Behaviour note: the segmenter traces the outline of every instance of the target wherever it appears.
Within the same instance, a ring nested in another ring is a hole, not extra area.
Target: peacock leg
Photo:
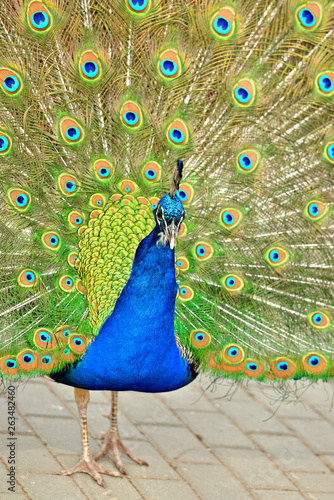
[[[95,458],[97,460],[110,453],[118,470],[123,474],[128,474],[121,459],[121,454],[124,454],[140,465],[148,466],[147,462],[138,458],[123,444],[119,435],[117,418],[118,404],[118,392],[114,391],[112,393],[112,402],[110,415],[104,415],[110,419],[110,426],[108,432],[104,436],[104,444],[101,450]]]
[[[78,407],[80,418],[82,445],[82,451],[81,456],[77,464],[73,467],[69,469],[61,471],[59,474],[66,475],[70,475],[77,472],[82,472],[91,475],[98,484],[105,487],[105,482],[100,474],[106,474],[112,476],[121,476],[120,472],[110,471],[97,464],[91,455],[89,444],[87,424],[87,407],[89,400],[89,391],[87,390],[75,388],[75,397]]]

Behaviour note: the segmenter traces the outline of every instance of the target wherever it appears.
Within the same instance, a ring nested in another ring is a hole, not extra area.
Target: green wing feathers
[[[161,0],[78,1],[74,0],[11,2],[4,1],[0,14],[0,152],[1,218],[0,370],[5,377],[23,377],[53,372],[78,359],[111,312],[128,278],[138,243],[155,227],[152,209],[169,189],[174,165],[180,157],[186,166],[178,194],[186,208],[186,219],[181,228],[176,245],[176,270],[178,285],[175,326],[178,342],[195,364],[219,377],[274,379],[333,376],[333,225],[332,221],[334,146],[333,110],[334,94],[334,15],[329,1],[236,2]]]

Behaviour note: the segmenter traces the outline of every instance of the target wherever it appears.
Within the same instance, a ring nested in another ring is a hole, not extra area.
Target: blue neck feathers
[[[156,228],[141,242],[137,249],[130,277],[121,294],[112,313],[103,324],[97,337],[88,348],[82,360],[65,372],[52,375],[55,380],[70,385],[93,390],[134,390],[146,392],[162,392],[176,389],[190,383],[195,377],[187,361],[183,359],[176,344],[174,327],[175,302],[177,291],[175,276],[174,251],[169,248],[169,244],[159,243],[161,232]]]

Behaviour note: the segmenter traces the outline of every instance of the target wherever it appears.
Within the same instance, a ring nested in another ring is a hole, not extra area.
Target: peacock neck
[[[175,343],[174,323],[175,305],[177,290],[175,275],[174,252],[161,236],[160,230],[156,227],[139,245],[136,252],[130,277],[119,298],[112,314],[101,327],[99,335],[109,334],[114,335],[116,324],[127,322],[127,331],[130,323],[132,328],[132,339],[139,323],[142,327],[140,336],[143,342],[144,338],[152,343],[152,333],[156,333],[153,327],[159,328],[159,338],[154,334],[154,342],[162,342]]]

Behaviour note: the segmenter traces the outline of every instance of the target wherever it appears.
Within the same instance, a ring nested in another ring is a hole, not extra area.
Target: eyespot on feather
[[[19,371],[19,367],[16,358],[16,356],[8,355],[1,358],[0,359],[0,371],[6,376],[10,377],[16,375]]]
[[[36,273],[30,269],[23,269],[25,270],[21,271],[17,279],[18,283],[21,287],[28,288],[32,287],[37,285],[38,281],[38,277]]]
[[[57,341],[55,336],[50,330],[43,328],[39,328],[35,333],[33,338],[33,342],[35,345],[37,347],[44,350],[50,350],[57,346]]]
[[[94,82],[98,80],[102,73],[101,63],[98,55],[95,51],[91,49],[86,49],[81,55],[79,61],[79,70],[81,77],[85,80],[90,82]]]
[[[298,27],[305,31],[312,31],[317,29],[320,25],[322,21],[323,17],[323,7],[320,2],[308,2],[298,7],[295,14]]]
[[[28,24],[32,31],[36,33],[45,33],[51,28],[53,20],[50,10],[46,6],[43,2],[33,0],[28,4],[27,9],[27,20]]]
[[[2,130],[0,130],[0,156],[2,156],[8,154],[10,151],[12,146],[12,142],[11,138],[9,134]]]
[[[303,367],[308,374],[315,375],[320,375],[325,372],[328,366],[328,364],[326,358],[320,354],[316,352],[312,352],[303,357]]]
[[[315,312],[311,312],[308,316],[308,319],[311,326],[316,329],[325,329],[331,326],[331,320],[330,318],[325,312],[321,311],[313,311]]]
[[[132,181],[128,179],[123,179],[118,185],[119,189],[125,194],[132,194],[136,192],[138,188],[137,184]]]
[[[80,188],[80,183],[77,178],[73,175],[64,173],[65,174],[60,174],[58,177],[58,185],[61,192],[66,196],[73,196],[78,193],[78,192]]]
[[[76,211],[73,211],[69,213],[68,217],[68,221],[71,227],[77,229],[83,224],[85,219],[84,215]]]
[[[43,233],[41,239],[44,246],[49,249],[55,251],[59,250],[61,243],[60,237],[57,232],[50,231],[46,231],[48,232]]]
[[[240,106],[245,107],[252,105],[254,101],[256,94],[256,89],[254,81],[250,78],[244,78],[240,80],[234,85],[233,90],[233,98],[235,103]]]
[[[334,142],[332,141],[328,143],[325,148],[325,155],[328,160],[332,163],[334,163]]]
[[[244,283],[243,279],[239,276],[235,274],[227,274],[229,275],[225,275],[222,279],[222,283],[224,287],[227,291],[232,293],[239,292],[244,288]]]
[[[221,212],[219,217],[219,221],[221,226],[228,231],[234,230],[241,222],[243,218],[243,214],[241,210],[237,208],[233,207],[229,207],[231,208],[224,208]]]
[[[180,256],[182,257],[176,257],[176,265],[177,269],[182,270],[180,271],[185,271],[189,270],[190,265],[188,259],[185,257]]]
[[[83,129],[77,120],[73,118],[69,117],[63,117],[59,123],[59,127],[61,136],[66,143],[70,145],[77,144],[82,141],[84,137],[84,133]]]
[[[139,105],[133,101],[126,101],[123,105],[121,109],[120,116],[122,124],[129,129],[138,129],[142,125],[143,121],[142,111]]]
[[[75,283],[74,279],[70,276],[69,275],[65,275],[59,279],[59,285],[61,289],[65,292],[72,293],[75,289]]]
[[[236,24],[235,18],[236,16],[235,11],[232,7],[226,6],[216,12],[211,18],[210,26],[212,32],[218,40],[222,40],[230,38],[235,32]]]
[[[189,135],[188,128],[184,121],[180,119],[175,119],[169,126],[167,130],[167,138],[170,143],[174,146],[178,147],[182,147],[186,145],[189,139]]]
[[[52,371],[55,367],[57,363],[57,359],[55,355],[47,352],[43,353],[39,353],[38,356],[38,368],[44,372],[48,373]]]
[[[68,344],[69,338],[71,335],[75,333],[74,329],[68,325],[63,325],[59,327],[58,327],[56,331],[56,336],[59,340],[60,342]]]
[[[178,51],[172,48],[170,48],[165,50],[160,54],[158,62],[158,71],[161,77],[166,80],[172,80],[180,76],[182,72],[182,66],[181,59],[178,53]]]
[[[237,171],[243,174],[252,174],[256,171],[260,164],[261,159],[261,155],[257,150],[253,149],[245,149],[240,152],[237,156]]]
[[[192,200],[194,195],[194,191],[192,186],[188,183],[181,183],[177,192],[177,196],[179,197],[183,204],[187,205],[187,204],[191,203]]]
[[[264,369],[264,366],[256,360],[252,359],[246,359],[245,364],[246,364],[245,375],[246,375],[251,378],[256,378],[260,377],[263,373]]]
[[[15,71],[13,69],[6,66],[0,66],[0,85],[2,90],[5,94],[9,96],[13,96],[18,95],[21,91],[23,87],[22,80],[21,76]]]
[[[211,342],[211,337],[209,333],[203,330],[195,330],[191,332],[190,336],[190,340],[192,344],[195,348],[199,348],[199,349],[207,347]]]
[[[194,296],[194,292],[192,288],[188,286],[182,285],[184,286],[180,286],[178,292],[178,298],[183,301],[187,301],[192,300]]]
[[[12,204],[14,208],[21,212],[24,212],[28,210],[30,206],[31,202],[31,196],[29,192],[20,188],[14,188],[9,188],[7,191],[7,196],[11,204]]]
[[[93,195],[92,195],[89,202],[90,206],[97,208],[102,208],[105,206],[106,202],[104,195],[100,194],[101,193],[97,193]]]
[[[206,242],[199,242],[195,245],[194,250],[194,254],[196,259],[200,261],[203,261],[207,260],[212,257],[214,252],[213,247],[212,245]]]
[[[71,252],[68,256],[67,261],[68,259],[68,262],[71,267],[76,267],[78,260],[78,253],[76,252]]]
[[[114,170],[112,165],[110,161],[105,159],[99,159],[94,162],[94,171],[96,176],[99,180],[104,181],[109,179],[113,176]]]
[[[159,181],[161,177],[161,167],[157,162],[153,161],[150,161],[144,165],[142,172],[143,178],[150,183]]]
[[[69,348],[74,352],[78,354],[82,353],[86,350],[87,344],[88,343],[86,338],[82,335],[76,334],[74,334],[70,336],[69,341]]]
[[[334,92],[334,70],[330,69],[332,70],[325,71],[318,74],[316,78],[316,87],[318,91],[321,95],[330,97],[333,96]]]
[[[221,359],[225,360],[228,364],[238,364],[244,361],[245,357],[244,351],[243,350],[239,345],[235,344],[230,344],[226,346],[225,346],[221,353]]]
[[[307,203],[307,204],[304,210],[303,209],[303,214],[306,219],[312,222],[317,222],[321,220],[328,214],[329,210],[329,206],[325,203],[319,200],[312,200]]]
[[[264,256],[265,260],[273,267],[279,267],[284,265],[288,262],[289,258],[289,254],[287,250],[281,247],[277,246],[273,247],[270,247],[267,251]]]
[[[286,379],[291,377],[295,374],[296,370],[296,366],[291,359],[285,357],[281,357],[271,362],[271,369],[275,377],[283,379]]]
[[[38,355],[32,351],[27,349],[22,351],[17,355],[17,362],[20,369],[26,371],[31,371],[37,368],[38,362]]]
[[[152,0],[125,0],[126,5],[128,9],[132,14],[139,15],[144,15],[150,10],[152,2]]]

